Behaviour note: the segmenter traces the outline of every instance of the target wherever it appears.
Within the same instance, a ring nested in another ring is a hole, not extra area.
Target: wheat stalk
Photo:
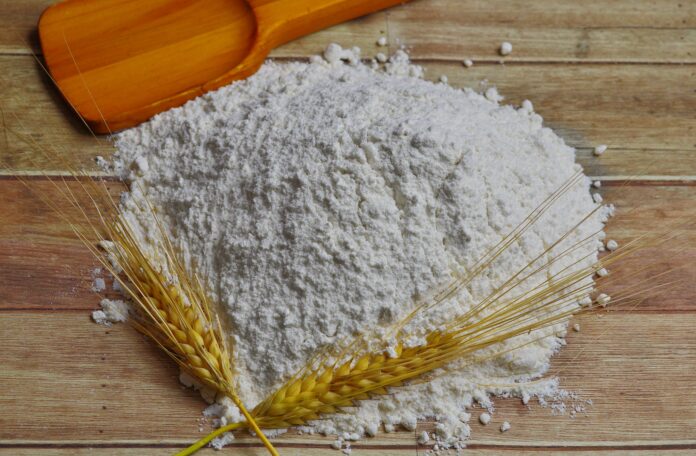
[[[136,230],[122,213],[103,181],[73,168],[61,158],[59,151],[47,151],[31,138],[5,128],[49,161],[58,160],[60,164],[78,184],[81,191],[78,195],[71,188],[65,177],[44,174],[56,193],[43,192],[30,185],[24,178],[18,178],[25,186],[64,221],[84,245],[113,275],[135,304],[138,311],[130,321],[136,329],[155,341],[181,368],[205,385],[230,398],[243,414],[247,424],[259,437],[272,456],[278,455],[236,393],[233,381],[234,376],[230,354],[219,319],[210,311],[210,300],[201,281],[195,272],[184,266],[180,253],[173,246],[153,207],[149,204],[134,209],[155,221],[157,248],[161,258],[160,268],[145,251]],[[55,198],[68,203],[68,210],[63,209]],[[98,244],[106,247],[106,252],[99,251]]]
[[[189,274],[171,243],[152,208],[148,206],[147,210],[157,223],[161,250],[164,254],[163,269],[156,269],[148,256],[144,252],[131,226],[123,216],[119,216],[104,225],[115,246],[109,250],[117,265],[123,270],[126,280],[118,278],[140,310],[139,317],[133,323],[137,329],[151,338],[188,373],[216,391],[230,397],[245,417],[251,429],[257,434],[272,455],[278,454],[242,403],[233,386],[233,374],[230,355],[219,319],[212,316],[208,298],[204,287],[196,274]],[[175,279],[171,279],[164,269]]]

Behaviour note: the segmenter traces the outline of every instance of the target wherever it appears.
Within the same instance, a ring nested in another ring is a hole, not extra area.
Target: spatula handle
[[[257,40],[264,41],[260,46],[271,49],[299,37],[336,24],[381,10],[399,4],[404,3],[408,0],[247,0],[256,15],[258,30]]]

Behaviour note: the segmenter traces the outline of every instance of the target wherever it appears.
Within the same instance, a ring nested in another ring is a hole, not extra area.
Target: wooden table
[[[393,52],[400,41],[410,47],[413,58],[424,65],[431,80],[445,73],[452,85],[479,87],[481,79],[497,86],[513,105],[528,97],[549,125],[578,150],[578,158],[588,174],[601,179],[604,199],[618,205],[619,212],[609,225],[609,236],[620,241],[696,215],[696,3],[690,0],[532,1],[421,0],[289,43],[273,55],[282,60],[319,53],[328,42],[360,46],[367,57],[381,50],[374,45],[378,36],[387,36]],[[203,404],[198,395],[178,385],[176,367],[127,325],[106,328],[90,323],[90,314],[100,298],[89,290],[95,262],[71,235],[70,230],[32,196],[10,172],[0,175],[0,418],[0,455],[118,455],[123,454],[164,455],[201,436],[198,421]],[[569,334],[568,345],[554,362],[553,372],[559,372],[564,386],[595,404],[576,418],[556,416],[535,404],[530,411],[517,400],[498,400],[493,425],[472,424],[473,438],[465,455],[511,454],[696,454],[696,232],[688,229],[688,245],[645,252],[638,261],[620,267],[653,264],[657,270],[683,266],[672,274],[679,282],[633,307],[579,317],[582,332]],[[88,163],[97,154],[108,156],[113,149],[105,140],[93,140],[69,112],[30,54],[37,51],[34,26],[48,0],[0,0],[0,101],[7,125],[61,151],[70,160]],[[413,433],[399,432],[361,441],[353,446],[357,455],[422,455],[426,448],[416,446]],[[11,137],[0,138],[1,158],[19,173],[37,174],[36,154]],[[283,454],[340,454],[328,448],[329,438],[286,435],[276,441]],[[265,454],[254,438],[241,438],[223,454]],[[515,49],[502,65],[496,50],[507,39]],[[610,150],[599,159],[591,155],[593,146],[606,143]],[[503,435],[497,429],[503,419],[512,422],[512,429]],[[45,178],[35,177],[30,185],[46,186]],[[461,65],[464,58],[475,60],[472,69]],[[632,280],[649,281],[645,274]]]

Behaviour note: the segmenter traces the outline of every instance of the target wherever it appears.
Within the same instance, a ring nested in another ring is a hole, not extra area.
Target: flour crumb
[[[375,57],[376,61],[380,63],[385,63],[388,61],[388,57],[383,53],[379,52],[381,53],[377,53]]]
[[[498,102],[503,101],[504,97],[500,95],[496,87],[490,87],[485,91],[484,95],[487,99],[491,101]]]
[[[504,433],[511,429],[511,425],[508,421],[504,421],[501,425],[500,428],[500,432]]]
[[[473,60],[469,59],[464,59],[462,63],[467,68],[471,68],[474,64]]]
[[[326,61],[331,64],[337,64],[343,61],[345,61],[353,65],[358,65],[360,58],[360,48],[354,47],[351,49],[345,49],[335,43],[331,43],[326,48],[323,55]]]
[[[601,144],[603,145],[599,145],[594,148],[593,153],[595,156],[599,156],[603,154],[604,154],[608,147],[606,146],[608,145]]]
[[[580,324],[579,323],[575,323],[573,326],[573,330],[576,332],[580,332],[581,328]]]
[[[214,439],[210,442],[210,446],[217,450],[220,450],[234,441],[234,434],[230,432],[226,432],[221,436]]]
[[[601,181],[599,180],[595,180],[592,184],[593,187],[597,189],[601,188]]]
[[[596,193],[592,194],[593,199],[595,203],[600,203],[604,200],[603,199],[600,193]]]
[[[490,423],[491,421],[491,416],[489,413],[485,412],[484,412],[479,415],[479,420],[481,424],[486,425]]]
[[[616,250],[619,246],[616,240],[610,240],[606,242],[606,246],[607,250],[612,251]]]
[[[381,47],[387,46],[388,42],[387,38],[383,36],[380,36],[376,42],[377,45]]]
[[[602,293],[597,296],[596,301],[601,307],[606,307],[609,303],[611,299],[611,297],[606,294]]]
[[[512,44],[509,42],[502,42],[499,48],[499,52],[501,56],[506,56],[512,53]]]
[[[439,78],[439,82],[444,83],[442,84],[447,84],[448,82],[448,77],[445,75],[441,75]]]
[[[127,320],[129,312],[129,306],[124,301],[118,300],[102,299],[100,303],[101,310],[92,311],[92,319],[97,323],[106,326],[110,326],[114,323],[123,322]]]
[[[107,170],[110,165],[109,161],[104,158],[103,156],[99,155],[95,157],[95,162],[99,168],[105,170],[106,168]]]
[[[418,438],[418,443],[422,445],[427,443],[430,439],[429,435],[427,431],[422,431]]]
[[[105,280],[102,278],[98,277],[94,279],[94,280],[92,288],[92,291],[99,292],[104,291],[106,288]]]
[[[370,437],[374,437],[377,435],[378,431],[378,424],[374,423],[368,423],[365,427],[365,431],[366,435]]]

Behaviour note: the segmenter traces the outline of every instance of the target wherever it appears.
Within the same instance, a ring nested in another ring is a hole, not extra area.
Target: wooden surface
[[[380,35],[388,36],[392,52],[399,41],[409,46],[432,80],[446,73],[452,85],[480,87],[482,79],[497,86],[512,104],[529,98],[549,125],[579,151],[579,159],[588,174],[603,179],[602,195],[620,209],[608,228],[609,236],[622,242],[645,232],[692,221],[696,215],[696,3],[687,0],[543,1],[417,0],[412,3],[303,38],[276,50],[273,56],[287,60],[320,52],[329,41],[360,46],[367,57],[380,50],[373,44]],[[0,180],[0,336],[4,346],[0,356],[0,455],[166,455],[200,435],[198,421],[203,404],[198,395],[177,385],[175,366],[126,325],[103,328],[90,322],[89,314],[100,298],[91,292],[90,270],[97,265],[70,235],[68,227],[41,206],[15,178],[3,171]],[[560,374],[564,386],[595,402],[586,413],[571,420],[535,405],[529,410],[517,400],[498,400],[493,424],[485,427],[473,422],[473,437],[465,455],[520,454],[629,455],[662,453],[672,455],[696,454],[696,264],[696,230],[689,224],[681,242],[649,251],[619,267],[617,273],[646,263],[658,270],[677,268],[671,276],[679,282],[630,306],[577,318],[583,330],[569,334],[568,345],[554,361],[552,372]],[[112,148],[106,139],[92,139],[70,114],[30,54],[37,49],[33,26],[47,0],[0,0],[0,101],[6,124],[62,151],[71,160],[88,163],[97,155],[110,155]],[[416,446],[413,433],[398,432],[354,444],[355,455],[421,455],[426,448]],[[31,151],[11,138],[0,135],[2,160],[26,175],[42,171]],[[283,455],[339,454],[327,447],[328,438],[286,435],[277,440]],[[255,439],[243,436],[222,454],[264,455]],[[502,40],[511,40],[515,51],[500,64],[496,50]],[[609,151],[599,159],[590,150],[599,143],[609,144]],[[513,429],[501,435],[497,425],[509,419]],[[473,58],[475,66],[467,70],[460,64],[464,58]],[[649,273],[630,279],[635,283],[648,283]],[[31,185],[47,185],[39,177]]]

